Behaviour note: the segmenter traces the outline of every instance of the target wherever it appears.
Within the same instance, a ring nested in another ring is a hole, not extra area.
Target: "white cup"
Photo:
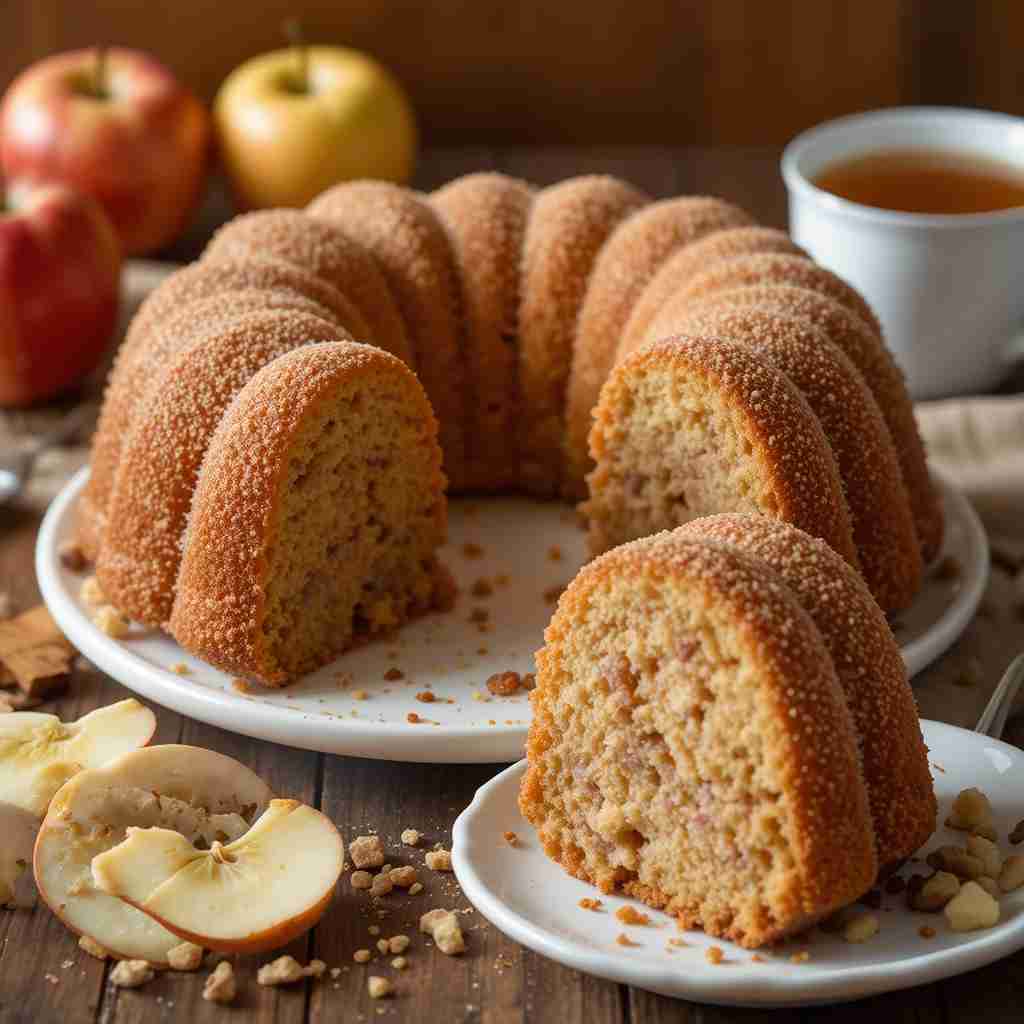
[[[858,289],[879,315],[890,348],[906,374],[911,393],[916,399],[983,391],[995,386],[1024,348],[1024,207],[973,214],[918,214],[880,209],[852,202],[816,187],[813,181],[832,163],[876,152],[913,149],[952,151],[1018,167],[1024,179],[1024,119],[980,110],[933,107],[907,107],[875,111],[834,120],[803,133],[790,143],[783,154],[781,168],[788,193],[790,231],[793,239],[819,261]]]

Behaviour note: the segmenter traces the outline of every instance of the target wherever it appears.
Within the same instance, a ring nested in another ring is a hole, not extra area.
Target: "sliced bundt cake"
[[[546,853],[576,876],[608,892],[618,889],[677,916],[679,922],[752,948],[803,928],[863,894],[878,874],[874,837],[853,723],[822,636],[789,588],[767,566],[736,551],[678,534],[650,537],[615,549],[584,567],[562,596],[537,656],[537,680],[519,808],[535,827]]]
[[[602,391],[589,443],[596,466],[589,476],[590,498],[580,506],[589,520],[591,549],[596,553],[634,539],[678,526],[696,517],[726,511],[758,513],[789,521],[826,541],[855,567],[858,561],[839,472],[829,442],[807,400],[784,373],[744,345],[714,337],[678,337],[644,347],[615,369]]]
[[[857,574],[825,544],[790,525],[763,517],[728,514],[695,520],[679,530],[678,535],[723,543],[765,562],[792,591],[820,631],[848,703],[860,741],[863,768],[882,874],[898,865],[924,844],[936,827],[936,803],[927,753],[901,653],[885,618]]]
[[[368,346],[340,343],[304,346],[269,363],[245,386],[222,418],[211,443],[195,493],[169,631],[184,646],[220,668],[271,684],[282,684],[321,665],[368,636],[392,630],[413,615],[436,606],[450,596],[450,582],[434,557],[445,533],[446,511],[437,424],[423,389],[413,373],[396,357]]]

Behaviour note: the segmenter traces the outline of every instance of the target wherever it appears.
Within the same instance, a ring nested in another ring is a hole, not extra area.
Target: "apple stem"
[[[108,49],[106,45],[100,45],[96,47],[95,54],[93,86],[94,94],[98,99],[105,99],[108,95],[108,86],[107,63]]]
[[[298,71],[296,81],[297,91],[305,93],[309,91],[309,55],[301,20],[296,17],[287,19],[284,27],[286,35],[295,51]]]

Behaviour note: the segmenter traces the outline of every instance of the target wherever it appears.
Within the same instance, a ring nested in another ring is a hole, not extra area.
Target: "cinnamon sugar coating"
[[[520,293],[520,263],[533,190],[527,183],[501,174],[482,173],[463,176],[431,194],[431,203],[449,231],[461,280],[467,349],[467,485],[471,490],[496,491],[512,488],[517,484],[516,414],[519,406],[518,383],[518,324]]]
[[[909,497],[923,557],[926,563],[937,557],[941,548],[944,527],[942,506],[928,471],[925,452],[903,374],[883,342],[867,323],[828,296],[802,288],[770,284],[713,292],[700,302],[700,308],[728,307],[732,308],[765,307],[787,315],[798,315],[809,320],[826,333],[830,341],[841,349],[857,367],[875,398],[885,419],[894,443]]]
[[[704,237],[723,233],[724,229],[752,223],[749,214],[728,202],[712,197],[696,196],[663,200],[649,204],[621,222],[611,234],[596,260],[579,314],[566,396],[566,467],[563,491],[568,497],[581,498],[585,492],[584,477],[591,467],[587,445],[591,416],[602,385],[611,369],[620,338],[637,300],[653,276],[672,254]]]
[[[740,256],[773,253],[802,256],[806,255],[783,231],[757,226],[750,226],[717,232],[682,249],[663,265],[638,298],[624,327],[615,354],[615,362],[620,361],[646,341],[655,339],[649,328],[662,308],[680,292],[696,277],[723,262]]]
[[[343,330],[318,317],[292,311],[254,312],[208,329],[169,362],[163,372],[152,381],[139,405],[135,425],[123,448],[108,511],[117,528],[108,531],[97,560],[96,575],[109,602],[123,614],[148,625],[164,626],[170,614],[181,555],[181,546],[193,494],[208,445],[230,403],[257,371],[281,354],[303,345],[349,340]]]
[[[839,469],[861,571],[872,594],[886,613],[898,612],[910,604],[921,586],[923,566],[906,489],[892,441],[877,405],[852,362],[806,319],[787,316],[754,306],[744,310],[693,310],[684,297],[676,310],[671,301],[650,327],[652,337],[677,333],[694,334],[731,340],[770,360],[800,390],[822,425]]]
[[[628,543],[585,565],[562,597],[537,656],[537,681],[519,809],[535,826],[546,853],[572,874],[608,892],[618,889],[676,916],[682,927],[694,927],[752,948],[800,930],[865,892],[877,873],[873,831],[851,717],[822,636],[791,590],[761,562],[675,531]]]
[[[177,351],[207,320],[262,307],[305,309],[357,331],[364,323],[342,294],[304,270],[281,261],[261,258],[240,262],[215,261],[194,263],[170,275],[145,299],[136,314],[119,349],[106,386],[90,460],[90,477],[78,506],[78,538],[88,558],[94,561],[98,555],[109,499],[123,441],[131,429],[133,408],[148,382],[159,369],[168,352]],[[204,300],[216,300],[201,307],[194,305]],[[263,293],[262,301],[253,293]]]
[[[885,618],[856,574],[826,545],[790,525],[771,520],[732,514],[696,520],[682,528],[683,535],[727,544],[764,562],[783,579],[820,630],[845,694],[861,744],[862,762],[877,844],[879,866],[883,874],[914,853],[930,837],[936,826],[936,800],[917,711],[900,650]]]
[[[275,257],[314,274],[342,293],[357,307],[367,326],[368,335],[358,335],[353,326],[346,325],[359,341],[381,347],[414,368],[412,348],[397,304],[374,257],[362,244],[349,236],[341,225],[317,219],[299,210],[275,209],[240,214],[216,232],[204,251],[203,258],[244,260],[254,257]]]
[[[270,362],[247,383],[219,422],[196,490],[170,622],[171,633],[185,648],[226,670],[276,686],[314,669],[369,636],[394,629],[411,616],[431,609],[447,596],[450,580],[436,562],[435,551],[444,539],[446,511],[437,424],[419,380],[399,359],[367,345],[329,344],[304,345]]]
[[[460,291],[453,249],[446,230],[431,206],[417,193],[389,183],[373,181],[354,181],[330,188],[307,206],[308,214],[337,224],[374,255],[396,299],[415,351],[415,365],[440,424],[440,438],[445,457],[445,469],[453,491],[465,489],[465,394],[466,362]]]
[[[820,423],[801,392],[782,371],[744,345],[714,337],[684,336],[660,340],[637,351],[615,369],[602,390],[589,443],[596,467],[589,476],[590,498],[580,506],[590,520],[590,548],[596,553],[633,539],[678,526],[694,518],[724,511],[758,513],[791,522],[826,541],[852,565],[859,565],[838,467]]]
[[[550,497],[559,493],[563,454],[566,391],[573,355],[573,342],[577,318],[593,267],[604,244],[618,223],[645,204],[648,198],[634,187],[609,176],[594,175],[571,178],[538,192],[528,222],[523,254],[519,327],[519,382],[521,401],[518,438],[521,486],[529,493]]]

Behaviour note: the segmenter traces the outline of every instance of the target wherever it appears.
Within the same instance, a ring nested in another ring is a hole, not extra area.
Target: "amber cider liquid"
[[[918,149],[891,149],[862,155],[828,165],[813,181],[818,187],[853,202],[887,210],[931,214],[965,214],[995,211],[1024,206],[1024,170],[974,154],[953,151]]]

